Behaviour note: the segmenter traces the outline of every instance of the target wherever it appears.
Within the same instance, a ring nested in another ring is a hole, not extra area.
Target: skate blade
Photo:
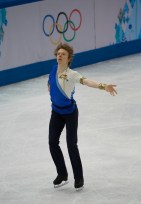
[[[79,188],[76,188],[76,191],[79,192],[79,191],[83,190],[84,186],[83,186]]]
[[[63,186],[69,183],[69,181],[66,181],[62,182],[62,183],[58,185],[54,185],[54,188],[58,188]]]

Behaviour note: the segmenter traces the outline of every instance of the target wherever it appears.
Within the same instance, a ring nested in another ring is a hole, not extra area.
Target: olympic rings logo
[[[49,37],[52,44],[57,45],[61,42],[62,37],[63,35],[63,39],[67,42],[69,42],[73,41],[76,35],[76,32],[80,27],[82,23],[82,16],[80,10],[76,9],[73,9],[70,13],[69,18],[65,12],[60,12],[57,16],[56,21],[53,16],[49,14],[44,17],[42,27],[43,25],[43,31],[45,35],[45,36]],[[72,19],[72,15],[73,15],[75,14],[79,15],[79,22],[77,26],[75,24],[71,19]],[[52,36],[55,30],[55,27],[58,34],[59,32],[59,38],[57,40],[53,39],[53,36]],[[69,28],[73,31],[73,33],[72,37],[66,37],[66,32],[67,32]],[[61,21],[64,16],[66,20],[63,25],[62,27],[62,21]],[[52,23],[50,26],[48,24],[50,19]],[[60,19],[60,23],[59,21]]]

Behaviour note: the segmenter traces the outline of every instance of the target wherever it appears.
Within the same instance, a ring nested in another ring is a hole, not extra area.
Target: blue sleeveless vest
[[[60,85],[58,81],[57,70],[57,65],[53,67],[51,71],[49,76],[49,80],[48,82],[50,86],[50,94],[52,105],[52,110],[53,110],[58,113],[63,115],[64,114],[68,114],[72,113],[75,109],[76,107],[76,103],[74,99],[73,100],[73,95],[71,99],[69,98],[68,97],[63,90]]]

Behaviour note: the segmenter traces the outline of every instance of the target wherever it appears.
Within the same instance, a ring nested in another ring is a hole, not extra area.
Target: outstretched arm
[[[108,92],[112,95],[115,96],[115,94],[117,94],[116,88],[115,90],[116,85],[110,84],[108,84],[98,83],[92,80],[86,78],[82,78],[81,81],[81,83],[89,87],[96,88],[98,88],[102,90],[106,90]]]

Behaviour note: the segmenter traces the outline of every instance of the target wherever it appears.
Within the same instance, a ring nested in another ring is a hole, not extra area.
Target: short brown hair
[[[69,44],[65,43],[62,43],[58,44],[58,45],[54,51],[54,55],[57,56],[57,53],[59,49],[63,49],[67,51],[68,52],[70,61],[69,61],[68,65],[70,66],[71,63],[73,59],[73,55],[74,51],[73,50],[73,46],[72,48]]]

